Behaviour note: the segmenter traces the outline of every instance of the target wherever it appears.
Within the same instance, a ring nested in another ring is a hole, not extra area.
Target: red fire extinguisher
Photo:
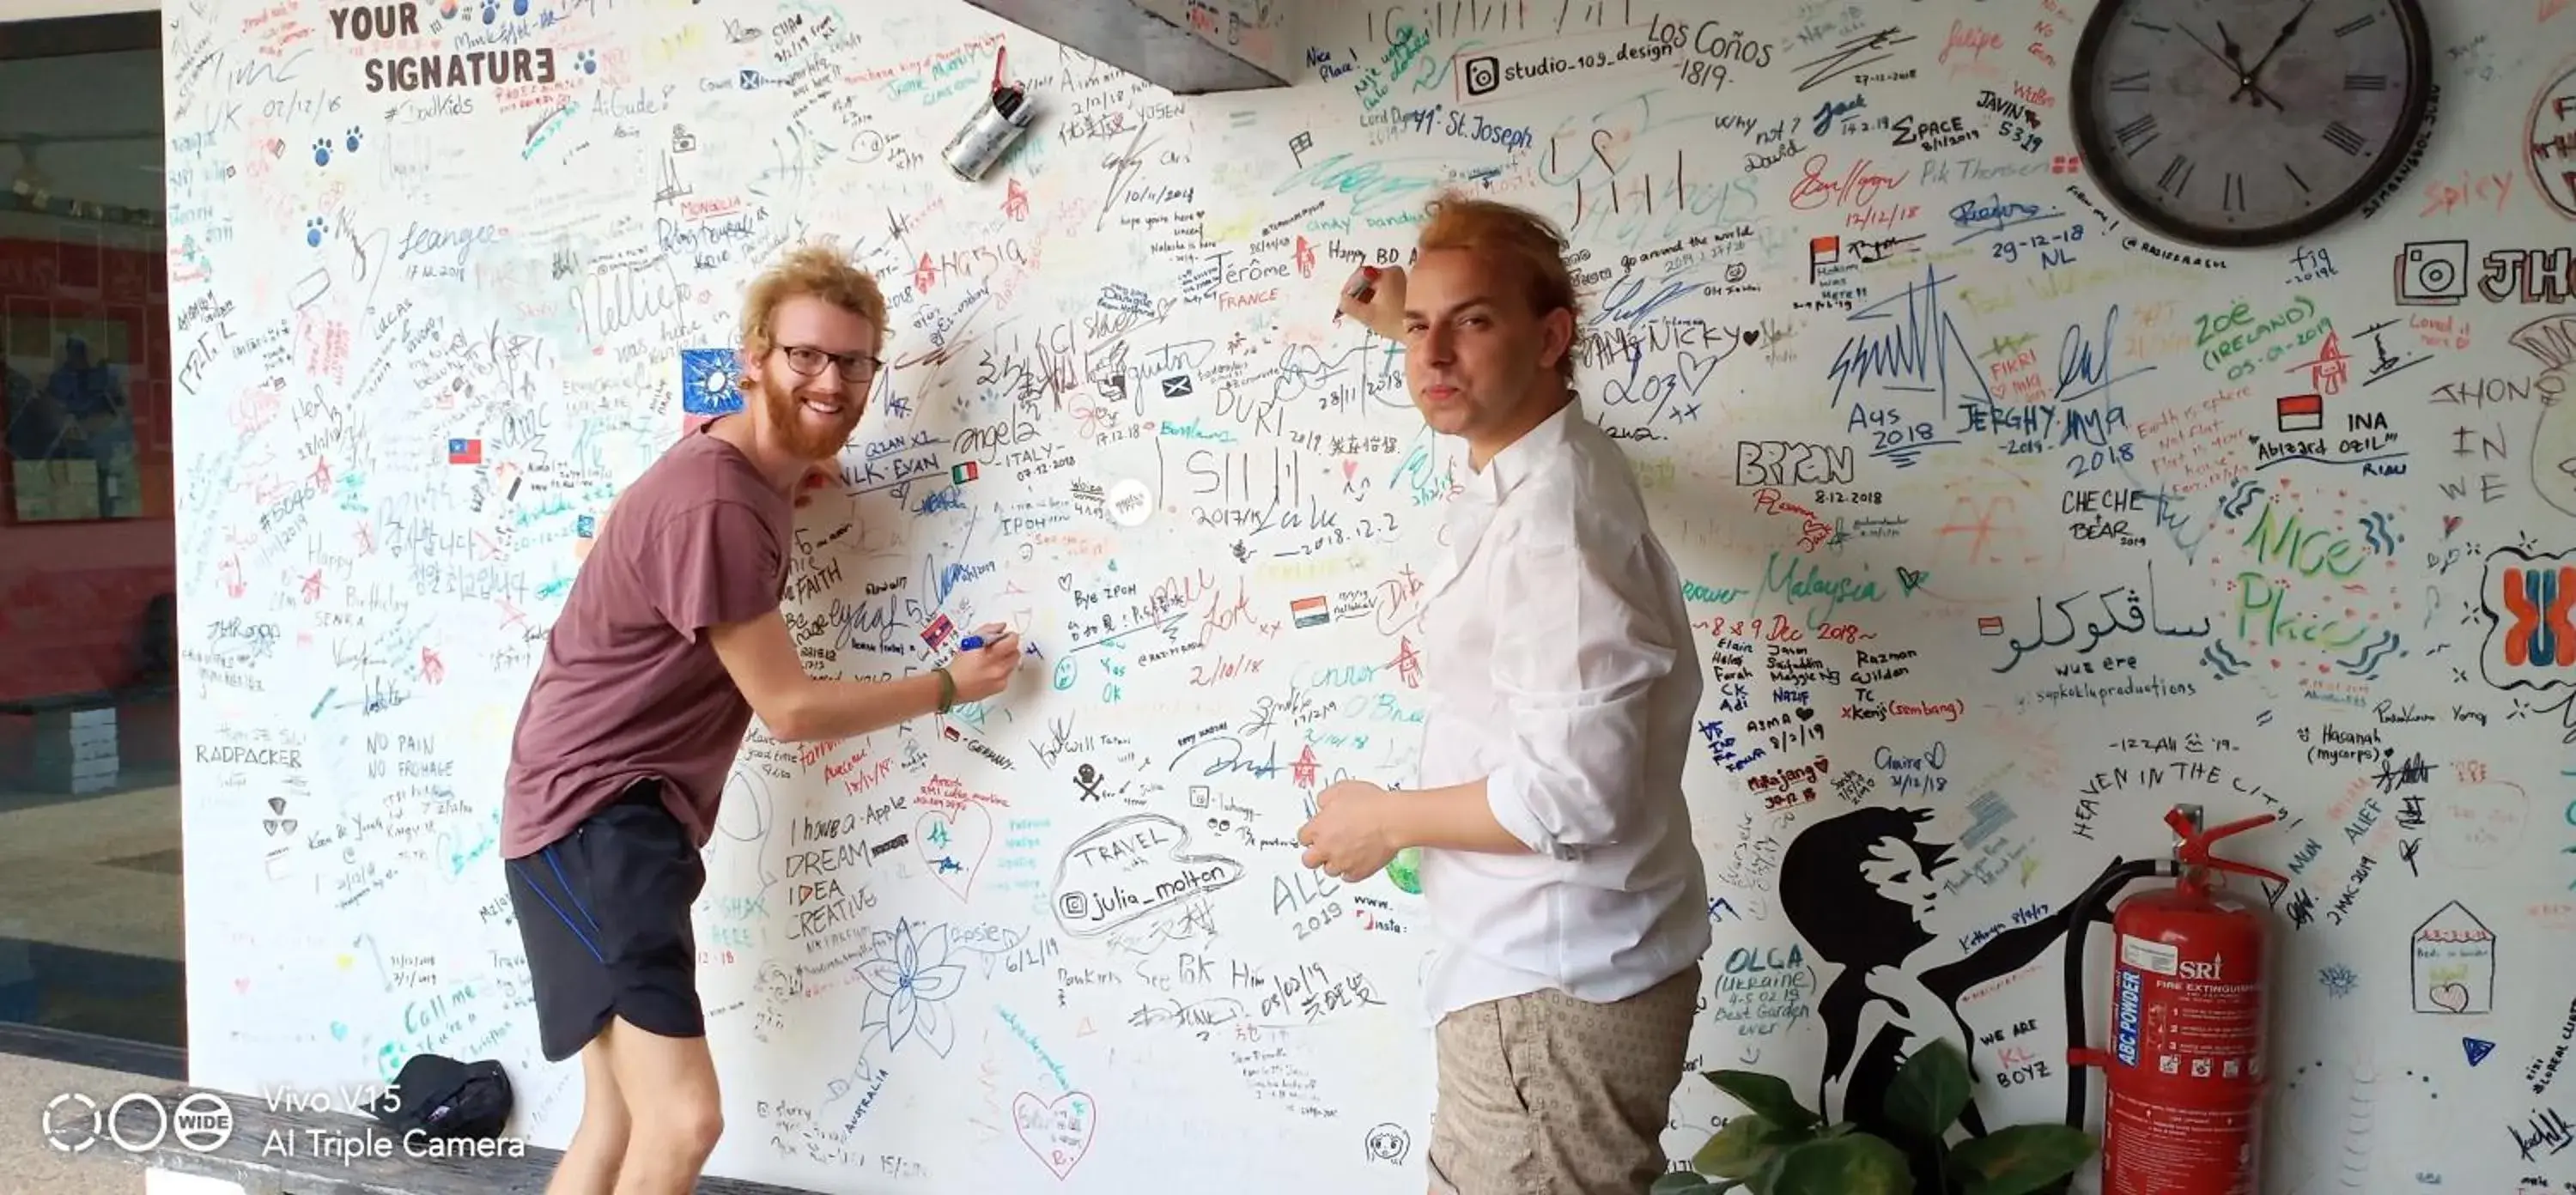
[[[2214,843],[2278,819],[2270,814],[2203,829],[2199,805],[2179,805],[2165,816],[2178,838],[2171,858],[2133,862],[2105,874],[2072,910],[2066,951],[2070,1038],[2069,1120],[2083,1127],[2087,1067],[2105,1071],[2102,1195],[2255,1195],[2258,1181],[2258,1121],[2264,1082],[2266,930],[2263,907],[2228,893],[2217,873],[2232,872],[2287,884],[2289,878],[2267,869],[2213,856]],[[2123,898],[2111,916],[2114,953],[2108,1050],[2076,1045],[2085,1038],[2083,930],[2120,886],[2149,874],[2172,877],[2175,884]]]

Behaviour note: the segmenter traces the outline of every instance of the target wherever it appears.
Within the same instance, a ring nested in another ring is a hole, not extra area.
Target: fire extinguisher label
[[[2138,971],[2123,967],[2117,969],[2116,1020],[2115,1054],[2121,1063],[2130,1066],[2137,1066],[2141,1028],[2141,997],[2142,982]]]
[[[2253,1195],[2257,1165],[2257,1124],[2252,1103],[2224,1108],[2198,1107],[2186,1101],[2148,1099],[2112,1094],[2106,1107],[2104,1165],[2101,1189],[2105,1195]]]
[[[2126,903],[2114,919],[2117,963],[2113,969],[2113,1062],[2106,1067],[2102,1184],[2103,1195],[2255,1195],[2255,1138],[2264,1091],[2259,1077],[2263,1022],[2263,926],[2251,909],[2223,903],[2196,889],[2181,889],[2150,901]]]
[[[2180,953],[2178,947],[2129,935],[2122,935],[2120,943],[2120,961],[2126,966],[2162,975],[2176,975],[2180,968]]]

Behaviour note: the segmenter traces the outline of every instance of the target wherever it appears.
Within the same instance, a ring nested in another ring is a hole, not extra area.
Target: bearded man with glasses
[[[776,739],[802,742],[858,736],[1003,692],[1022,651],[1017,637],[994,625],[978,629],[987,643],[931,670],[884,682],[809,677],[781,614],[796,490],[838,456],[856,427],[882,362],[886,305],[876,280],[826,248],[800,248],[755,280],[746,293],[739,354],[746,409],[707,422],[672,446],[621,495],[580,567],[518,720],[505,787],[500,850],[528,961],[542,1052],[550,1062],[581,1055],[585,1101],[579,1126],[548,1187],[549,1194],[690,1191],[723,1129],[717,1078],[707,1046],[691,919],[724,786],[752,716]]]

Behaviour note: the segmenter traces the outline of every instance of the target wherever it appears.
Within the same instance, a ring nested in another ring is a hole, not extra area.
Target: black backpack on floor
[[[405,1061],[391,1090],[368,1109],[379,1124],[400,1135],[416,1130],[431,1138],[488,1139],[499,1137],[514,1110],[513,1088],[501,1064],[492,1060],[465,1063],[436,1054],[419,1054]]]

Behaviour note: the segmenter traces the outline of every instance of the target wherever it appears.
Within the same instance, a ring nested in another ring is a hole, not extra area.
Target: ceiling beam
[[[0,16],[10,21],[26,21],[134,12],[157,13],[160,7],[158,0],[8,0],[0,5]]]
[[[41,58],[155,49],[160,45],[160,20],[153,12],[129,12],[87,16],[0,22],[0,60]]]
[[[966,0],[975,7],[1135,75],[1174,94],[1193,95],[1287,87],[1289,81],[1270,67],[1242,56],[1206,36],[1147,7],[1148,0]]]

